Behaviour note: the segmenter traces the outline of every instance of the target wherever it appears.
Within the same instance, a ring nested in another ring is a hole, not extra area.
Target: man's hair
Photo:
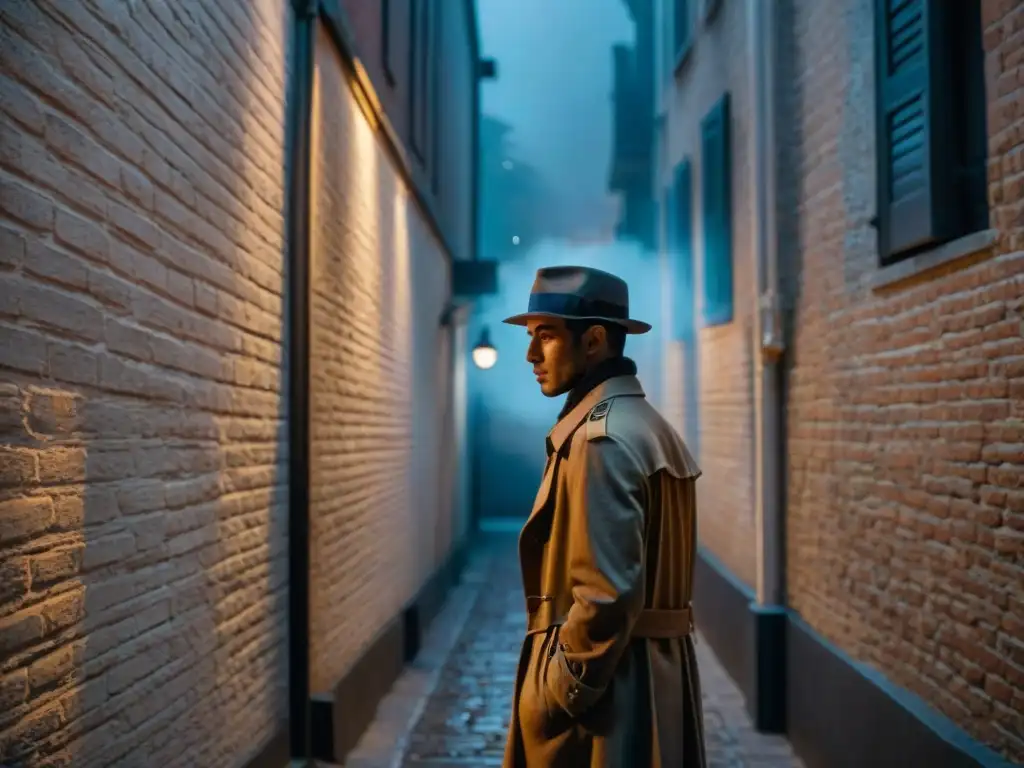
[[[610,354],[615,358],[623,355],[627,335],[626,330],[621,324],[610,321],[583,319],[572,319],[566,321],[566,326],[575,342],[579,343],[583,335],[590,327],[600,326],[606,329],[607,341]]]

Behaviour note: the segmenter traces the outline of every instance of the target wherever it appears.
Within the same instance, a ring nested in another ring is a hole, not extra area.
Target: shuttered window
[[[410,54],[409,59],[409,99],[410,145],[417,158],[422,162],[426,159],[427,145],[429,96],[428,89],[429,84],[428,69],[431,53],[429,49],[430,18],[427,6],[427,0],[410,0],[409,13]]]
[[[431,145],[430,156],[431,184],[432,192],[436,195],[440,192],[441,180],[441,140],[440,119],[445,102],[442,90],[442,68],[446,62],[445,56],[446,50],[443,44],[443,20],[441,3],[434,2],[430,5],[431,13],[431,54],[429,58],[430,74],[429,132]]]
[[[392,16],[392,0],[382,0],[381,7],[381,46],[382,66],[386,82],[393,86],[395,82],[393,60],[393,46],[392,37],[393,33]]]
[[[703,313],[705,325],[717,325],[731,322],[733,315],[732,201],[731,196],[731,140],[729,98],[727,93],[705,116],[701,124],[701,192],[704,257],[703,266]]]
[[[984,130],[978,131],[978,120],[984,120],[984,106],[976,96],[984,91],[981,61],[980,12],[977,0],[876,0],[876,101],[878,205],[877,217],[879,252],[883,265],[986,226],[987,211],[979,216],[986,195],[978,176],[984,177]]]
[[[674,0],[673,14],[674,52],[678,62],[690,44],[691,33],[689,0]]]
[[[668,204],[668,241],[672,270],[672,322],[674,338],[678,340],[692,339],[694,329],[693,251],[693,222],[692,175],[690,161],[684,160],[676,168]]]

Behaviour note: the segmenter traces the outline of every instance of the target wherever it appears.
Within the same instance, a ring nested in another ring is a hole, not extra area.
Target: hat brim
[[[502,321],[503,323],[518,326],[526,326],[530,320],[541,318],[555,318],[565,320],[588,320],[610,322],[620,325],[625,329],[627,334],[635,335],[648,333],[653,327],[649,324],[635,319],[623,319],[593,316],[582,317],[578,316],[544,312],[528,312],[509,317]]]

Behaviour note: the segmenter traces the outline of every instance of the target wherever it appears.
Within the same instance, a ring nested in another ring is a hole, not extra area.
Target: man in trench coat
[[[650,325],[629,318],[627,285],[607,272],[581,267],[557,267],[538,270],[527,312],[504,321],[527,328],[530,339],[527,356],[545,396],[569,395],[559,419],[546,440],[547,464],[535,503],[518,541],[528,618],[527,633],[520,656],[504,768],[703,768],[706,764],[699,678],[694,650],[692,588],[696,540],[695,482],[701,472],[677,433],[646,400],[632,361],[622,355],[626,334],[650,331]]]

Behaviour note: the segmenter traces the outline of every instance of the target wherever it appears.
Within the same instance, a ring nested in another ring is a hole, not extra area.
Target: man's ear
[[[607,343],[607,330],[604,326],[598,325],[593,325],[588,328],[584,336],[585,352],[592,354],[601,350]]]

